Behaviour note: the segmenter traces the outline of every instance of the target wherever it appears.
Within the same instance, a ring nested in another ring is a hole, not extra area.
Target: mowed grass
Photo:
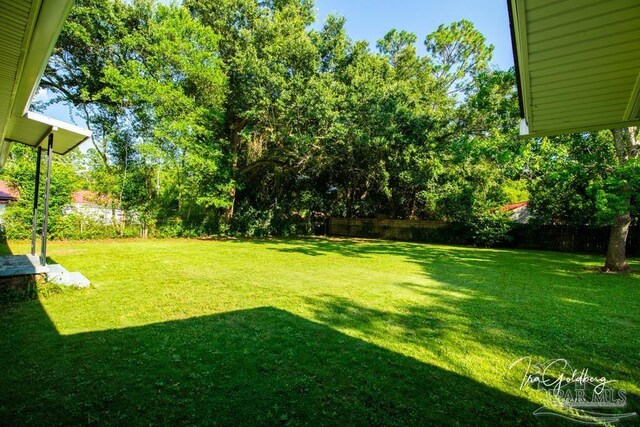
[[[603,260],[599,257],[543,252],[491,250],[394,242],[325,239],[269,240],[134,240],[49,243],[50,258],[73,271],[80,271],[92,281],[92,288],[41,295],[38,301],[0,304],[0,424],[76,424],[367,425],[391,424],[510,425],[557,424],[562,419],[536,417],[531,413],[545,401],[544,393],[520,386],[525,368],[508,369],[516,359],[530,355],[537,362],[564,357],[576,368],[617,381],[613,386],[627,390],[627,413],[640,410],[640,275],[606,275],[592,272]],[[26,253],[26,242],[10,243],[12,253]]]

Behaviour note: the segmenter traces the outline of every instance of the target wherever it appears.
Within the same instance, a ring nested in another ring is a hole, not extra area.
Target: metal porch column
[[[40,259],[41,265],[46,266],[47,237],[48,217],[51,174],[52,155],[54,138],[53,132],[49,134],[48,138],[46,174],[44,202],[43,225],[42,231],[41,254]]]
[[[40,176],[41,162],[41,158],[42,148],[38,146],[37,150],[37,154],[35,180],[35,186],[33,204],[32,234],[31,239],[31,255],[35,257],[36,251],[36,242],[37,222],[37,218],[39,195]]]

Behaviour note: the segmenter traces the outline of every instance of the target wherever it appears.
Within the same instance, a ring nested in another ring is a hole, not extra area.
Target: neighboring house
[[[114,215],[115,213],[115,222],[119,224],[125,220],[124,211],[120,209],[113,210],[110,202],[107,198],[89,190],[79,190],[71,194],[71,202],[64,212],[66,215],[75,213],[87,218],[106,224],[113,224]],[[19,193],[14,189],[10,187],[6,181],[0,181],[0,222],[8,204],[17,201],[19,197]]]
[[[531,217],[531,213],[529,209],[527,200],[522,202],[520,202],[503,206],[501,208],[502,211],[509,213],[509,217],[515,222],[520,223],[528,223]]]
[[[10,187],[6,181],[0,181],[0,222],[6,208],[9,203],[17,201],[19,195],[17,191]]]
[[[124,211],[120,209],[113,209],[110,200],[104,196],[102,196],[95,192],[87,190],[80,190],[72,193],[72,200],[70,206],[65,212],[66,214],[76,213],[86,218],[101,222],[105,224],[122,223],[125,219]]]

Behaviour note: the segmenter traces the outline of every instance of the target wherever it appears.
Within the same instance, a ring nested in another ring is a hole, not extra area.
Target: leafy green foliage
[[[443,220],[460,223],[509,203],[530,199],[535,216],[543,223],[607,224],[633,191],[634,167],[618,168],[608,132],[531,140],[518,139],[519,115],[514,70],[497,70],[489,67],[493,48],[468,20],[443,25],[425,37],[426,55],[417,54],[418,35],[393,28],[377,42],[377,51],[346,36],[345,18],[330,15],[320,29],[312,29],[314,10],[312,1],[185,0],[182,5],[167,6],[148,0],[79,0],[68,19],[42,83],[57,96],[52,102],[65,102],[94,132],[92,147],[84,158],[82,177],[87,185],[127,212],[124,223],[112,225],[121,234],[134,223],[148,235],[187,236],[233,232],[257,235],[284,235],[311,230],[315,217],[376,217]]]
[[[632,158],[616,166],[610,174],[592,180],[588,189],[589,193],[594,199],[597,220],[602,223],[609,223],[614,216],[629,213],[636,218],[640,207],[640,199],[637,197],[640,192],[640,158]]]
[[[18,201],[9,203],[2,219],[2,224],[8,239],[25,239],[31,237],[33,213],[33,199],[35,190],[36,154],[35,150],[16,144],[12,150],[10,159],[2,172],[1,179],[5,180],[19,194]],[[48,229],[52,238],[57,238],[57,232],[61,227],[61,223],[65,221],[65,208],[70,204],[72,191],[83,183],[76,173],[75,156],[61,157],[54,154],[51,171],[51,182],[49,202],[49,212]],[[39,199],[38,233],[41,229],[45,186],[46,152],[43,150],[42,157],[41,175]]]
[[[509,233],[513,222],[505,212],[497,211],[498,212],[480,213],[476,214],[470,217],[467,223],[468,225],[471,238],[475,245],[483,247],[491,247],[508,242],[510,239]]]
[[[543,223],[555,223],[581,225],[598,225],[610,223],[611,217],[605,213],[604,198],[613,194],[604,192],[604,183],[609,182],[616,169],[616,159],[610,132],[604,131],[597,133],[548,138],[532,141],[531,148],[527,161],[531,175],[529,190],[531,194],[530,207],[536,220]],[[613,189],[610,185],[609,190]]]
[[[212,227],[216,222],[216,209],[227,205],[228,172],[220,160],[222,155],[219,131],[223,118],[222,103],[226,95],[226,80],[217,50],[218,37],[208,28],[198,23],[181,7],[157,5],[153,1],[137,0],[133,2],[84,0],[77,3],[64,29],[43,80],[43,86],[60,95],[52,101],[62,101],[72,107],[93,131],[93,146],[88,158],[91,188],[106,196],[124,210],[135,213],[145,226],[179,219],[183,223],[202,228]]]

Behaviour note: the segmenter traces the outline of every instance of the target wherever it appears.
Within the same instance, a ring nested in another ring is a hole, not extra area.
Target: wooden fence
[[[448,244],[473,244],[473,238],[465,225],[436,221],[404,220],[347,218],[331,218],[326,233],[331,236],[361,237]],[[610,229],[609,227],[555,225],[523,224],[514,223],[507,238],[497,246],[501,247],[601,254],[606,253]],[[640,226],[631,226],[627,242],[627,256],[640,256]]]
[[[434,234],[450,226],[448,222],[438,221],[408,220],[378,219],[344,218],[331,218],[329,222],[328,234],[332,236],[361,237],[371,237],[398,240],[423,240],[426,234]]]
[[[500,246],[515,248],[549,250],[567,252],[578,252],[600,254],[606,254],[610,232],[610,227],[585,226],[557,225],[521,224],[514,224],[509,234],[510,240]],[[640,227],[632,226],[629,231],[627,242],[627,256],[640,256]]]

